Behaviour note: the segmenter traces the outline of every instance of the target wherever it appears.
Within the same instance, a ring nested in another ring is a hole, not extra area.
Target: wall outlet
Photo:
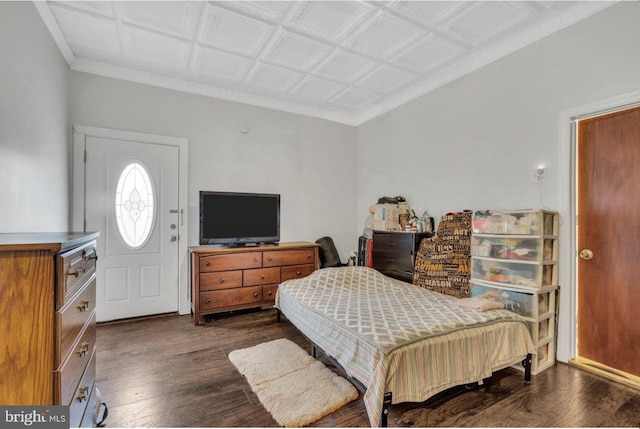
[[[537,183],[546,182],[547,176],[547,171],[546,167],[538,167],[531,172],[530,179],[530,183]]]

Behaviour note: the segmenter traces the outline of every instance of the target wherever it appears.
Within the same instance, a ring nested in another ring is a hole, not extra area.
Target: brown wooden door
[[[640,249],[640,107],[579,121],[577,129],[578,217],[577,247],[578,251],[578,356],[636,376],[640,376]],[[582,253],[586,248],[592,252],[591,260],[588,254]]]

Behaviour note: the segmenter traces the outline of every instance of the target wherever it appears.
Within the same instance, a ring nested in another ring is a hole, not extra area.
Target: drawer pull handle
[[[98,258],[95,247],[94,249],[93,247],[93,253],[89,256],[87,256],[86,250],[83,250],[82,257],[82,258],[85,262],[88,261],[93,260],[97,261],[98,259]]]
[[[259,294],[256,292],[253,294],[254,299],[255,298],[257,298]]]
[[[268,294],[270,297],[273,293],[273,291],[269,290],[268,293]]]
[[[272,257],[268,257],[267,260],[270,262],[273,260]]]
[[[254,264],[255,263],[259,262],[258,261],[258,260],[255,256],[253,259]]]
[[[307,257],[307,259],[311,259],[312,255],[310,254],[308,254]]]
[[[76,269],[72,271],[70,269],[67,273],[68,277],[72,275],[77,278],[78,277],[80,273],[86,272],[86,268],[84,267],[77,267]]]
[[[392,258],[387,258],[387,260],[386,258],[387,262],[393,262],[396,260]]]
[[[208,304],[212,303],[211,302],[211,298],[208,298],[204,301]]]
[[[76,399],[80,402],[87,400],[88,390],[89,392],[89,387],[87,386],[81,386],[79,390],[79,394]]]
[[[263,274],[260,276],[261,280],[264,280],[265,279],[265,275]]]
[[[80,348],[77,352],[77,353],[79,357],[83,357],[87,355],[89,350],[89,343],[85,342],[81,344]]]
[[[83,299],[77,307],[79,311],[80,312],[84,312],[88,311],[89,305],[89,301]]]
[[[223,279],[225,278],[220,278],[219,281],[220,284],[223,284],[225,280]]]
[[[205,266],[209,267],[211,265],[210,262],[211,261],[206,261],[205,264]]]
[[[394,242],[388,242],[387,244],[390,246],[394,246],[397,244]]]
[[[301,271],[296,271],[296,275],[299,276],[301,275]]]

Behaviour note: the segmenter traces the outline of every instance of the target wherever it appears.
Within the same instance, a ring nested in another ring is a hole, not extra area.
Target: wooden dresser
[[[431,237],[434,233],[425,233],[373,231],[372,258],[372,267],[377,270],[386,275],[409,283],[413,282],[415,256],[422,240],[422,239]]]
[[[319,268],[318,245],[314,243],[302,242],[292,242],[273,245],[266,245],[251,247],[226,247],[198,246],[190,248],[191,264],[192,307],[195,325],[201,324],[201,316],[226,311],[274,305],[278,284],[289,279],[305,277]]]
[[[95,320],[95,296],[96,240],[100,233],[70,233],[0,234],[0,362],[0,405],[70,405],[70,427],[91,427],[96,423],[95,350],[96,335]]]

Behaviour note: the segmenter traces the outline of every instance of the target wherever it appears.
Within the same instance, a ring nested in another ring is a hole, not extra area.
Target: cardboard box
[[[409,204],[405,202],[401,203],[395,204],[377,204],[373,205],[374,222],[373,229],[381,231],[400,231],[401,229],[399,222],[399,215],[406,213],[410,210]]]

